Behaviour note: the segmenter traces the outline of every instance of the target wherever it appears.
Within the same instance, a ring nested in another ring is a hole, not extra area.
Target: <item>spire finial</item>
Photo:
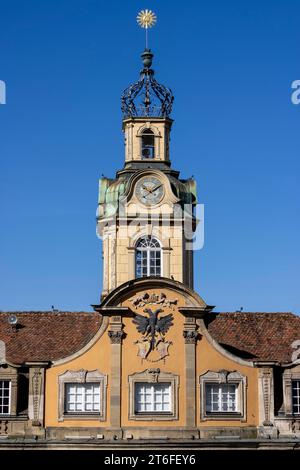
[[[148,48],[148,38],[147,33],[148,29],[154,26],[156,22],[156,14],[152,11],[147,9],[139,12],[137,16],[137,21],[140,27],[146,29],[146,47],[144,51],[141,55],[143,64],[139,80],[125,89],[122,95],[122,109],[124,118],[139,116],[140,117],[153,117],[168,118],[172,110],[173,98],[172,90],[158,83],[154,77],[154,72],[151,68],[153,56],[152,50]]]
[[[148,49],[148,29],[152,27],[156,24],[157,18],[154,12],[150,10],[146,9],[147,10],[142,10],[138,13],[137,17],[137,21],[140,27],[145,28],[146,40],[146,49]]]

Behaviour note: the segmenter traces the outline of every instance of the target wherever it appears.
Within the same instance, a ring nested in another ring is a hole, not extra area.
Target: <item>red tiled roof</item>
[[[232,312],[216,314],[212,312],[210,319],[208,316],[207,323],[208,331],[216,341],[235,354],[250,360],[273,361],[283,362],[287,363],[292,361],[291,357],[294,350],[291,346],[294,340],[300,339],[300,317],[290,313]]]
[[[6,345],[6,358],[9,362],[20,364],[26,361],[50,361],[60,359],[70,355],[79,350],[88,343],[100,328],[102,321],[102,316],[95,312],[53,312],[0,312],[0,340],[4,341]],[[8,317],[12,314],[16,315],[18,319],[17,328],[12,327],[8,322]]]
[[[100,328],[102,321],[101,315],[95,312],[0,312],[0,339],[6,343],[6,358],[9,362],[20,364],[26,361],[51,361],[61,359],[78,351],[90,341]],[[292,342],[300,338],[300,317],[291,313],[229,312],[227,313],[208,313],[206,320],[208,331],[216,341],[235,355],[251,360],[259,360],[285,362],[291,362],[292,348]],[[8,316],[14,313],[18,319],[18,325],[16,331],[8,322]]]

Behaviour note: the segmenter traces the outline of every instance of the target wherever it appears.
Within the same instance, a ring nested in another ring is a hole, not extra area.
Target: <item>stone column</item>
[[[187,317],[184,326],[183,335],[185,342],[185,359],[186,381],[186,427],[196,427],[196,345],[199,334],[196,330],[197,327],[195,318]]]
[[[110,328],[108,332],[109,337],[111,342],[111,363],[110,386],[110,415],[111,427],[119,429],[121,428],[121,356],[122,338],[124,334],[122,327],[122,316],[112,316],[110,322]]]

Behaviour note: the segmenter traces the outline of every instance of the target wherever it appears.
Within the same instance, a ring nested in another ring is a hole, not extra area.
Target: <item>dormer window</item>
[[[152,129],[147,129],[143,132],[142,137],[142,159],[153,159],[155,156],[155,146],[154,135],[153,131],[150,130]]]

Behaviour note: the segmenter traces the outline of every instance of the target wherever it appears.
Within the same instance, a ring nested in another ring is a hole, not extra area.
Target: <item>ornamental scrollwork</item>
[[[168,299],[166,295],[167,294],[162,293],[158,294],[154,293],[148,293],[146,292],[134,298],[131,302],[135,309],[140,308],[138,307],[143,307],[149,304],[159,305],[162,307],[166,307],[171,308],[174,310],[178,302],[178,298],[172,299]]]

